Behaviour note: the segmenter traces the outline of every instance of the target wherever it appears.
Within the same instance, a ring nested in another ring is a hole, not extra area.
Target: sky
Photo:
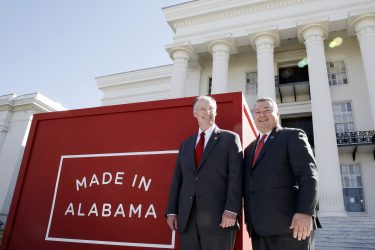
[[[173,33],[165,19],[162,8],[184,2],[184,0],[65,0],[61,1],[41,0],[12,0],[10,1],[0,1],[0,96],[10,94],[21,95],[38,92],[69,109],[73,109],[99,106],[102,92],[98,90],[95,78],[99,77],[133,70],[169,64],[173,63],[164,47],[173,42]]]

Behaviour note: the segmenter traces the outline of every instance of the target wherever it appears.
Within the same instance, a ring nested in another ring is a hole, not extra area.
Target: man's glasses
[[[207,112],[212,113],[214,110],[214,108],[212,107],[208,108],[198,108],[193,110],[196,110],[203,113],[203,112]]]

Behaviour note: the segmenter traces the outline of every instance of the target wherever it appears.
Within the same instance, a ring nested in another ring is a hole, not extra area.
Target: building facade
[[[183,3],[163,8],[166,19],[174,33],[173,42],[165,46],[174,64],[111,75],[96,78],[98,87],[103,92],[102,105],[107,105],[239,91],[243,92],[250,108],[254,105],[256,98],[267,96],[277,99],[283,127],[299,127],[306,131],[313,146],[320,174],[320,216],[375,216],[375,197],[372,193],[375,187],[375,0],[232,0],[202,0]]]
[[[46,97],[39,93],[33,93],[19,96],[12,94],[0,96],[0,223],[0,228],[6,221],[9,211],[13,193],[16,183],[19,170],[33,115],[39,113],[65,110],[65,108],[59,104],[52,101]]]

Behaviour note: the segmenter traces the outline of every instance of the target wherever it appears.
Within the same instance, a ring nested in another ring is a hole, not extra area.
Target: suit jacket
[[[286,234],[292,232],[289,228],[292,218],[295,213],[302,213],[311,215],[316,219],[316,210],[318,198],[318,176],[316,164],[311,147],[310,146],[306,135],[301,129],[283,128],[279,126],[274,128],[268,137],[259,156],[253,167],[251,167],[256,146],[256,141],[253,142],[246,148],[244,156],[244,202],[245,220],[249,234],[255,229],[258,235],[267,236]]]
[[[216,126],[208,141],[203,153],[199,166],[196,168],[194,157],[195,147],[198,134],[193,135],[182,143],[180,147],[178,157],[176,163],[167,206],[166,214],[177,214],[178,223],[178,227],[181,232],[185,230],[192,207],[195,199],[199,219],[205,230],[215,232],[235,230],[239,230],[238,223],[234,227],[223,229],[219,226],[222,219],[222,214],[226,210],[241,214],[242,196],[242,168],[243,154],[239,136],[233,132],[220,129]]]

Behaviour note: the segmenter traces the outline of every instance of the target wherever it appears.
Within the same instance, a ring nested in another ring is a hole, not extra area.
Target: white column
[[[200,82],[202,70],[202,67],[199,65],[190,65],[188,72],[188,76],[187,78],[185,96],[199,96],[200,94]]]
[[[314,132],[315,152],[319,174],[319,215],[324,216],[346,216],[344,206],[341,179],[340,166],[334,124],[332,106],[327,71],[323,40],[327,35],[328,29],[325,25],[319,24],[312,24],[299,27],[299,37],[305,44],[307,52],[309,78],[310,82],[311,102]]]
[[[224,93],[228,91],[228,71],[229,59],[232,49],[234,45],[230,42],[225,40],[218,40],[210,43],[209,46],[209,50],[213,57],[212,81],[212,85],[211,94]]]
[[[253,47],[257,52],[257,66],[258,88],[258,97],[269,97],[276,100],[275,88],[274,69],[274,47],[279,45],[279,40],[278,33],[274,32],[262,32],[257,34],[251,38],[251,42]]]
[[[361,16],[353,20],[351,24],[357,36],[359,43],[361,51],[364,70],[367,82],[370,104],[373,122],[373,126],[375,129],[375,72],[374,68],[375,62],[375,14],[370,14],[368,15]]]
[[[177,98],[184,97],[187,77],[187,72],[190,56],[192,52],[185,48],[175,48],[170,51],[174,63],[171,81],[172,98]]]

